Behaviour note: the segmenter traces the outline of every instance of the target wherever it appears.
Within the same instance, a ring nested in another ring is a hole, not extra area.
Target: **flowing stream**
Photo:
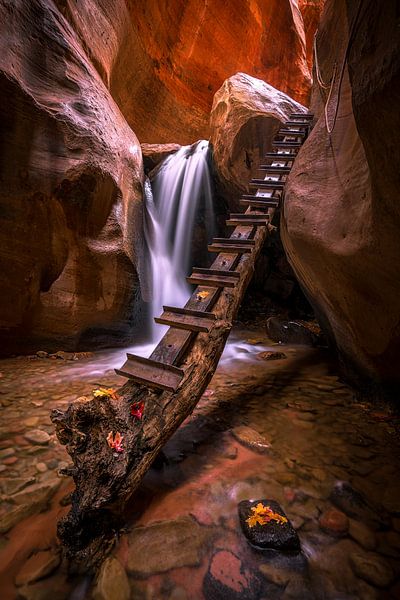
[[[206,140],[201,140],[194,145],[183,147],[164,161],[152,183],[146,185],[144,231],[148,255],[147,271],[149,279],[149,295],[151,299],[149,307],[148,340],[146,344],[134,348],[135,353],[148,356],[166,331],[168,327],[155,324],[154,317],[162,314],[164,305],[183,307],[190,296],[191,290],[185,279],[191,266],[194,226],[200,214],[204,215],[204,226],[209,240],[215,232],[215,221],[213,205],[211,179],[207,159],[209,145]]]

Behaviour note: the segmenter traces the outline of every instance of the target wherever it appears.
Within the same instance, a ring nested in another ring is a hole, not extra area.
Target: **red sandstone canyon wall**
[[[398,7],[395,0],[379,3],[368,0],[362,3],[351,0],[327,0],[318,35],[318,55],[323,81],[330,82],[336,61],[340,66],[328,107],[329,125],[333,126],[336,107],[339,98],[337,120],[331,135],[327,132],[323,111],[328,92],[320,89],[314,84],[312,106],[317,118],[316,126],[297,157],[286,191],[282,232],[285,248],[296,273],[313,304],[325,329],[338,349],[345,368],[362,383],[369,386],[373,382],[389,385],[399,381],[400,345],[400,280],[398,274],[400,251],[400,183],[399,176],[400,152],[398,143],[400,87],[400,36]],[[340,86],[341,67],[344,63],[343,80]],[[349,43],[349,31],[354,33]]]
[[[74,349],[121,343],[131,338],[134,316],[135,296],[138,292],[137,257],[140,244],[137,228],[140,224],[143,171],[140,145],[92,64],[74,31],[53,5],[45,0],[17,0],[12,3],[0,2],[0,20],[2,27],[0,54],[0,220],[0,286],[0,353],[27,352],[42,349]]]
[[[307,46],[303,18],[307,21],[307,35],[313,35],[320,2],[303,5],[300,12],[297,0],[215,0],[211,3],[204,3],[197,0],[175,0],[169,3],[158,0],[83,0],[77,12],[74,0],[57,0],[57,4],[80,37],[98,70],[131,127],[142,142],[153,143],[175,142],[186,145],[209,135],[208,121],[214,95],[225,79],[240,71],[264,80],[303,104],[307,104],[311,83],[309,65],[311,49]]]

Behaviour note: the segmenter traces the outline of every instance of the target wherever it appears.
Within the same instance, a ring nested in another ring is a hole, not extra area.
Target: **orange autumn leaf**
[[[202,291],[198,293],[197,294],[197,299],[200,300],[204,299],[209,296],[210,292],[206,291]]]
[[[102,398],[107,397],[109,397],[113,399],[113,400],[117,400],[118,399],[118,395],[115,389],[111,388],[98,388],[94,390],[93,389],[93,393],[94,397]]]
[[[270,522],[273,521],[282,525],[283,524],[288,522],[287,518],[273,511],[269,506],[265,506],[261,503],[258,503],[257,506],[251,508],[253,514],[245,520],[249,527],[251,528],[258,524],[261,525],[265,525]]]

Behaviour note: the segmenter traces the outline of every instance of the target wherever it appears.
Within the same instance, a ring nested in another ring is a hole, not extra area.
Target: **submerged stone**
[[[395,577],[393,570],[389,563],[383,559],[378,555],[374,553],[358,553],[350,555],[350,561],[355,574],[369,583],[378,587],[385,587],[391,584]]]
[[[239,426],[232,429],[232,434],[239,442],[253,450],[260,453],[264,453],[270,451],[271,445],[267,439],[265,438],[255,430],[247,426],[243,425],[244,426]]]
[[[138,527],[132,530],[129,536],[129,546],[127,570],[137,576],[148,576],[152,574],[164,572],[174,568],[199,566],[203,554],[212,536],[211,529],[200,525],[193,519],[189,517],[182,517],[175,520],[158,522],[145,527]]]
[[[261,360],[268,361],[279,360],[286,359],[287,355],[286,354],[282,352],[270,351],[264,351],[257,354],[257,358]]]
[[[102,563],[93,593],[93,600],[129,600],[130,596],[130,589],[128,577],[121,563],[115,557],[109,557]]]
[[[269,499],[262,499],[254,501],[243,501],[239,503],[238,508],[241,527],[244,534],[251,544],[261,548],[272,549],[287,552],[298,552],[300,549],[300,542],[296,532],[280,505],[276,501]],[[255,513],[251,510],[260,503],[271,509],[286,520],[284,523],[273,519],[265,524],[261,524],[257,523],[253,526],[249,526],[248,519]]]
[[[60,554],[49,551],[42,551],[32,555],[25,563],[19,571],[15,580],[16,585],[19,586],[32,583],[48,576],[60,565]]]
[[[203,581],[203,593],[206,600],[256,600],[260,597],[262,582],[260,577],[246,566],[238,556],[227,550],[221,550],[212,557],[208,570]]]

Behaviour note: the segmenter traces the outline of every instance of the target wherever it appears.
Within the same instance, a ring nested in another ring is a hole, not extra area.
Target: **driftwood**
[[[252,277],[256,260],[272,225],[254,228],[250,226],[236,228],[242,238],[247,238],[255,231],[253,252],[240,256],[232,254],[218,255],[212,267],[234,267],[241,275],[235,288],[223,288],[221,292],[215,288],[198,288],[187,305],[192,307],[199,289],[209,291],[208,306],[213,302],[213,294],[217,299],[211,308],[217,319],[210,333],[198,333],[179,366],[184,372],[184,377],[178,389],[174,392],[151,389],[128,381],[118,392],[118,399],[106,398],[78,399],[71,404],[65,412],[54,410],[51,417],[59,440],[65,446],[73,461],[73,467],[66,472],[72,476],[76,486],[72,498],[71,511],[59,522],[58,534],[69,558],[84,568],[94,567],[104,558],[119,526],[124,507],[163,446],[181,424],[192,412],[214,373],[247,286]],[[123,451],[119,453],[113,451],[106,442],[110,431],[123,434]],[[143,419],[135,420],[130,413],[132,403],[141,401],[145,403]],[[171,328],[164,337],[188,334]],[[160,349],[151,356],[162,360],[163,345],[160,341]]]

